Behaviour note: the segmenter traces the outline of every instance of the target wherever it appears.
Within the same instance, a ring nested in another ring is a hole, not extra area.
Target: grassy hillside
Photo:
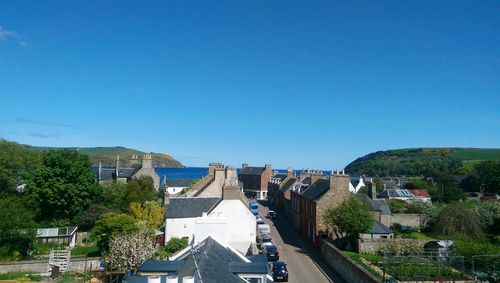
[[[416,148],[414,149],[402,149],[382,151],[372,153],[357,159],[349,164],[346,168],[346,172],[350,174],[361,174],[385,176],[416,176],[436,171],[452,173],[464,163],[477,162],[484,160],[491,160],[500,159],[500,149],[461,148]]]
[[[122,147],[80,147],[82,148],[74,147],[69,147],[68,149],[76,150],[89,156],[94,165],[98,164],[100,160],[104,166],[114,166],[117,154],[120,158],[122,166],[126,166],[131,158],[133,154],[137,154],[140,160],[144,152],[138,150]],[[164,167],[179,168],[184,166],[181,163],[170,156],[166,154],[160,153],[152,153],[153,165],[156,167]],[[44,150],[59,149],[61,148],[49,147],[44,147],[26,146],[35,150]]]

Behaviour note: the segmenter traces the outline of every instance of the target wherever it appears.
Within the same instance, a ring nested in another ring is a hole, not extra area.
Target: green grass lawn
[[[397,234],[399,237],[407,239],[429,240],[439,240],[435,236],[427,233],[421,232],[413,232],[409,233],[401,233]]]
[[[98,247],[94,245],[95,246],[83,247],[78,246],[72,249],[71,254],[73,256],[86,256],[84,255],[91,256],[99,256],[100,254],[99,248]]]
[[[11,280],[30,281],[41,281],[41,276],[33,273],[31,272],[7,272],[9,273],[0,274],[0,280]]]

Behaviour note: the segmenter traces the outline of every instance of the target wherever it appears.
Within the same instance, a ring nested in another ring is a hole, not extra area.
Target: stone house
[[[298,194],[300,210],[300,220],[299,231],[303,238],[312,243],[319,245],[322,237],[327,235],[327,228],[322,219],[323,215],[328,208],[338,206],[351,195],[349,188],[349,176],[338,172],[335,174],[331,174],[328,179],[318,179],[302,192]]]
[[[242,169],[238,174],[238,178],[241,183],[242,181],[243,190],[247,196],[256,198],[262,200],[267,199],[268,190],[268,186],[269,182],[273,176],[272,167],[271,165],[267,164],[263,167],[252,167],[245,163],[246,164],[242,164]]]
[[[115,162],[115,168],[103,168],[100,161],[96,173],[97,177],[97,181],[101,184],[105,183],[114,182],[126,183],[132,179],[143,177],[151,177],[154,182],[154,188],[159,191],[160,185],[160,177],[155,171],[152,165],[152,158],[151,154],[144,154],[142,161],[140,164],[137,154],[133,154],[130,159],[128,167],[121,167],[120,156],[117,156]]]

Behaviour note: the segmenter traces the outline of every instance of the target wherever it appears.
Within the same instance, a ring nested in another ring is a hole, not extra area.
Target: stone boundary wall
[[[6,262],[0,262],[0,274],[4,273],[13,272],[23,272],[48,273],[48,260],[37,260],[35,261],[28,261]],[[70,261],[69,271],[74,271],[83,272],[85,269],[85,259],[75,259]],[[87,258],[87,269],[88,271],[92,265],[93,270],[94,269],[99,266],[100,261],[99,258]]]
[[[358,239],[358,253],[376,254],[380,250],[389,245],[393,246],[396,245],[401,245],[406,246],[410,245],[414,246],[423,250],[425,244],[431,241],[431,240],[406,239],[398,238],[396,239]]]
[[[342,252],[333,245],[325,240],[323,240],[321,247],[321,254],[323,258],[329,266],[333,268],[342,278],[348,282],[353,283],[378,283],[382,281],[380,280],[362,267],[349,258],[342,254]]]
[[[394,223],[398,223],[404,226],[410,226],[415,228],[420,229],[426,225],[428,218],[428,216],[424,214],[393,214],[392,216],[391,223],[391,227]]]

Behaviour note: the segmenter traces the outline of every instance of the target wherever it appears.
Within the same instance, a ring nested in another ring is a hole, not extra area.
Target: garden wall
[[[0,273],[17,272],[27,272],[44,273],[48,272],[48,260],[41,261],[27,261],[5,262],[0,262]],[[76,271],[83,272],[85,269],[85,259],[75,259],[70,261],[69,271]],[[90,265],[94,269],[99,266],[99,258],[87,258],[87,264],[86,266],[87,270],[90,269]]]
[[[321,254],[323,258],[329,266],[333,268],[340,276],[348,282],[353,283],[376,283],[381,282],[379,279],[367,271],[349,258],[342,254],[343,253],[332,244],[325,240],[323,240],[321,248]]]
[[[397,238],[399,239],[358,239],[358,253],[376,254],[380,250],[389,245],[393,247],[398,246],[406,247],[411,246],[423,250],[424,245],[430,241],[428,240],[407,239],[403,239]]]
[[[391,227],[394,223],[398,223],[404,226],[410,226],[419,229],[425,226],[426,223],[428,219],[428,216],[424,214],[392,214]]]

